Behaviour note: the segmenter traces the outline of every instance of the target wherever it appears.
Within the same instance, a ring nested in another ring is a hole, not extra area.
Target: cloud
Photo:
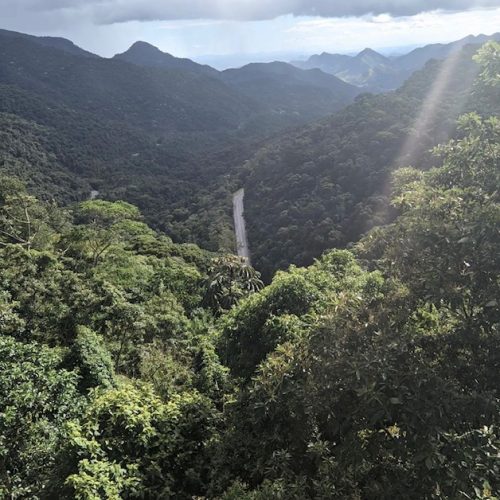
[[[459,11],[500,6],[500,0],[1,0],[18,11],[21,6],[26,9],[42,11],[66,11],[90,13],[97,24],[110,24],[131,21],[147,21],[193,19],[235,20],[246,21],[272,19],[284,15],[331,17],[361,16],[369,14],[374,16],[389,15],[393,17],[408,16],[435,10]]]

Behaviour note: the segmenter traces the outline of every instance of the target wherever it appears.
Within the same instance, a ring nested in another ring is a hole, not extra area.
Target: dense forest
[[[177,243],[191,242],[211,251],[233,251],[234,245],[231,211],[231,194],[244,185],[246,194],[246,215],[253,261],[268,283],[277,269],[286,269],[289,264],[309,265],[327,249],[347,247],[372,227],[391,221],[395,212],[390,208],[388,186],[391,172],[403,165],[433,166],[430,149],[454,136],[456,119],[464,112],[495,111],[498,105],[494,98],[485,103],[476,97],[473,84],[478,68],[471,58],[478,46],[469,46],[444,61],[431,61],[396,91],[385,94],[360,94],[353,104],[319,122],[293,129],[299,123],[293,117],[310,108],[309,121],[323,108],[328,114],[342,102],[349,103],[354,95],[317,70],[303,71],[283,63],[257,64],[218,73],[187,60],[175,58],[143,43],[134,45],[129,51],[110,60],[93,57],[55,39],[47,46],[47,40],[0,31],[0,148],[0,169],[23,180],[31,193],[45,200],[52,199],[64,205],[87,199],[91,190],[98,190],[102,198],[113,201],[124,200],[139,207],[150,227],[167,233]],[[330,85],[337,93],[324,93]]]
[[[241,179],[259,189],[249,196],[250,235],[256,242],[257,269],[262,264],[265,279],[242,259],[223,251],[210,252],[192,244],[180,244],[146,222],[138,207],[113,195],[105,199],[85,199],[87,190],[102,188],[94,174],[129,157],[109,178],[137,171],[136,154],[147,156],[153,184],[157,149],[150,147],[151,136],[126,125],[109,130],[90,114],[75,110],[62,101],[58,107],[25,88],[3,83],[1,98],[0,185],[0,498],[38,499],[205,498],[226,500],[309,499],[490,499],[500,496],[499,370],[500,366],[499,200],[500,164],[500,44],[490,42],[478,51],[470,47],[448,63],[432,63],[395,94],[359,97],[353,105],[327,120],[270,142],[212,194],[223,197]],[[248,145],[236,154],[232,149],[207,155],[207,164],[224,179],[223,162],[248,152]],[[180,154],[174,160],[180,171],[170,186],[181,200],[181,176],[199,175]],[[417,115],[431,105],[437,107],[436,116]],[[306,267],[291,266],[272,275],[272,270],[293,261]],[[85,146],[74,148],[78,134],[86,134]],[[279,224],[270,211],[273,203],[282,214]],[[258,210],[263,228],[256,225]]]
[[[391,172],[402,166],[413,165],[425,170],[435,162],[429,150],[454,136],[456,120],[462,113],[498,109],[497,96],[490,95],[487,101],[480,99],[473,83],[479,69],[472,57],[477,47],[469,46],[445,62],[433,61],[410,78],[400,90],[388,94],[359,96],[354,104],[325,120],[281,137],[264,145],[245,166],[241,178],[247,194],[246,212],[249,228],[249,238],[255,265],[269,278],[277,268],[286,268],[289,264],[308,265],[327,248],[344,247],[373,227],[387,222],[393,217],[388,198]]]

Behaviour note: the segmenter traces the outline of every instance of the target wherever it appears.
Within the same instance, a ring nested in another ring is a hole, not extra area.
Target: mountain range
[[[306,264],[328,247],[346,245],[379,220],[382,191],[391,169],[401,161],[413,163],[413,157],[399,157],[409,136],[414,137],[413,123],[442,67],[437,61],[429,61],[422,70],[414,73],[400,90],[382,95],[358,95],[366,90],[316,68],[302,69],[283,62],[249,64],[243,67],[221,71],[167,54],[144,42],[137,42],[126,52],[110,59],[94,56],[64,39],[37,37],[0,30],[0,170],[22,178],[35,194],[68,203],[87,197],[91,190],[98,190],[105,199],[122,199],[138,205],[152,225],[167,232],[176,241],[196,242],[208,249],[232,248],[231,193],[244,185],[247,193],[246,212],[255,261],[267,276],[291,262]],[[450,72],[458,87],[448,83],[441,98],[439,123],[426,125],[432,134],[418,137],[416,152],[420,161],[431,146],[448,138],[467,95],[475,68],[470,50],[456,70]],[[367,48],[355,58],[359,73],[368,65],[376,72],[393,61]],[[411,58],[404,56],[399,63],[407,69]],[[423,60],[425,52],[414,51],[412,57]],[[268,242],[281,242],[271,249]],[[353,58],[338,56],[340,62]],[[448,48],[439,48],[443,57]]]
[[[117,55],[113,58],[144,67],[185,70],[198,75],[209,76],[222,82],[233,90],[254,101],[254,110],[265,109],[265,114],[270,113],[275,116],[266,116],[269,123],[276,122],[290,121],[292,124],[310,120],[336,111],[352,100],[360,91],[354,86],[346,83],[335,76],[316,69],[302,70],[284,62],[254,63],[238,68],[218,71],[206,65],[199,64],[189,59],[174,57],[145,42],[136,42],[124,53]]]
[[[217,135],[238,135],[262,137],[266,134],[302,124],[329,114],[350,103],[359,92],[357,88],[335,77],[316,70],[304,71],[285,63],[250,65],[241,69],[224,72],[164,53],[146,42],[137,42],[129,50],[110,59],[99,57],[84,51],[68,40],[57,38],[31,36],[2,30],[0,34],[0,83],[17,86],[82,111],[94,113],[107,120],[116,120],[160,136],[176,136],[193,133],[199,134],[195,142],[200,144],[199,135],[206,133],[212,139]]]
[[[470,44],[482,44],[490,40],[500,40],[500,32],[490,36],[482,35],[475,36],[471,35],[457,41],[446,44],[432,44],[415,49],[408,53],[397,57],[387,57],[369,48],[354,56],[339,54],[324,53],[311,56],[307,61],[295,61],[291,63],[302,69],[311,69],[316,68],[326,73],[332,74],[349,83],[364,88],[369,91],[380,92],[396,89],[404,83],[412,73],[422,68],[430,59],[442,59]]]

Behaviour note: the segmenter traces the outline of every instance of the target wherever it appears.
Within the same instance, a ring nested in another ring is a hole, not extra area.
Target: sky
[[[386,53],[399,52],[430,43],[453,41],[469,34],[491,34],[500,30],[500,0],[0,0],[0,27],[37,35],[64,36],[89,51],[108,57],[125,50],[136,40],[147,41],[165,51],[181,57],[187,57],[219,67],[236,66],[252,61],[285,60],[302,58],[318,52],[356,53],[368,46]]]

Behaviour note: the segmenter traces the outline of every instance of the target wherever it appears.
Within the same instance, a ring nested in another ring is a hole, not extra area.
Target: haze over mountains
[[[245,182],[248,198],[248,220],[258,263],[267,275],[290,262],[306,263],[330,245],[344,245],[369,226],[337,215],[339,231],[320,236],[324,221],[334,220],[329,213],[328,190],[319,190],[315,196],[322,208],[316,209],[313,224],[304,228],[318,233],[314,243],[297,230],[302,215],[309,213],[310,195],[288,199],[298,181],[301,189],[309,185],[311,174],[320,177],[312,163],[297,166],[298,152],[309,148],[308,158],[331,156],[333,148],[346,158],[347,171],[356,160],[363,163],[357,178],[352,169],[345,184],[334,178],[325,180],[348,192],[351,201],[342,204],[358,222],[375,203],[381,172],[395,161],[395,153],[402,145],[401,130],[412,130],[407,118],[396,135],[392,128],[399,112],[414,118],[436,71],[433,65],[412,77],[400,92],[378,101],[376,95],[350,105],[365,88],[352,85],[318,68],[304,70],[283,62],[249,64],[243,67],[221,71],[167,54],[144,42],[136,42],[129,50],[108,60],[88,53],[64,39],[39,37],[0,31],[0,120],[3,124],[3,168],[22,177],[32,189],[66,202],[87,196],[90,189],[98,189],[106,198],[127,200],[140,206],[152,224],[166,231],[178,241],[192,241],[214,250],[233,246],[229,196]],[[341,62],[355,61],[350,70],[361,78],[367,66],[390,86],[403,74],[396,71],[392,61],[396,60],[404,72],[434,54],[443,56],[467,42],[463,40],[450,45],[426,47],[393,60],[368,49],[355,57],[335,56]],[[446,105],[439,127],[419,151],[427,150],[438,138],[445,141],[459,112]],[[332,134],[320,140],[314,137],[323,134],[324,124],[292,133],[288,130],[330,116]],[[268,238],[277,231],[284,244],[275,257],[265,245]],[[461,73],[475,74],[470,53]],[[362,139],[357,138],[366,118],[372,125]],[[354,196],[354,191],[369,178],[371,187]],[[451,103],[458,98],[456,88],[443,103]],[[247,159],[252,166],[251,185],[247,183]],[[386,144],[377,158],[373,144]],[[390,107],[392,111],[385,123],[377,123]],[[259,212],[267,212],[265,223],[259,224]],[[303,205],[299,211],[290,207],[289,203]],[[400,104],[414,103],[410,111]],[[462,93],[469,84],[462,78]],[[268,139],[278,133],[277,143]],[[311,170],[303,179],[302,169]],[[311,250],[300,249],[306,242]],[[342,115],[331,114],[346,108]]]
[[[457,41],[447,44],[433,44],[415,49],[408,53],[397,57],[387,57],[371,49],[367,48],[355,56],[325,53],[311,56],[307,61],[295,61],[291,63],[302,69],[318,68],[327,73],[332,74],[347,82],[357,86],[363,87],[367,90],[377,92],[394,90],[404,83],[412,73],[420,69],[431,59],[444,59],[454,52],[469,44],[482,44],[490,40],[500,40],[500,32],[489,36],[485,35],[469,36]]]
[[[2,31],[0,35],[1,83],[21,87],[87,112],[96,113],[106,119],[116,120],[161,135],[207,132],[212,138],[218,133],[234,135],[260,136],[324,116],[348,104],[360,92],[357,88],[345,83],[336,77],[317,70],[303,71],[285,63],[249,66],[241,69],[222,72],[186,59],[175,58],[144,42],[137,42],[126,52],[109,59],[93,56],[64,39],[37,37]]]
[[[229,87],[255,102],[255,109],[266,109],[278,116],[274,117],[277,123],[290,119],[290,124],[300,123],[334,112],[350,101],[359,93],[359,89],[317,69],[304,71],[284,62],[264,63],[254,63],[235,69],[230,69],[220,72],[206,65],[197,64],[189,59],[177,58],[145,42],[137,42],[124,53],[116,55],[114,59],[122,60],[140,66],[167,69],[178,69],[188,71],[199,75],[210,76],[223,82]]]

